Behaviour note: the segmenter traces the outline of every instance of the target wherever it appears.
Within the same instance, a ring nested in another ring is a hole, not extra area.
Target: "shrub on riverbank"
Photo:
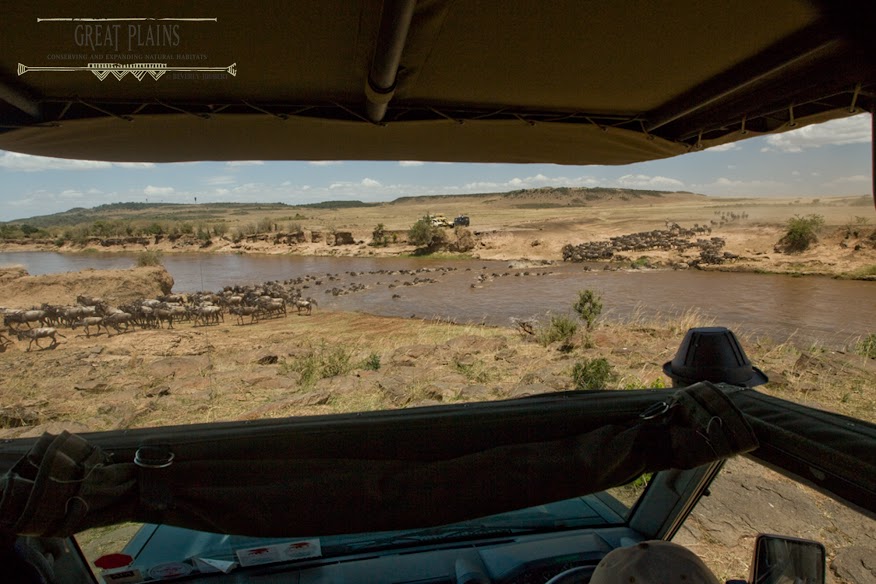
[[[818,240],[817,236],[819,231],[825,225],[825,218],[821,215],[812,214],[804,216],[795,216],[788,220],[785,234],[780,240],[778,244],[779,248],[786,253],[792,253],[805,251]]]
[[[377,247],[385,247],[388,243],[386,231],[383,223],[378,223],[372,232],[372,241],[370,245]]]
[[[579,291],[577,300],[573,306],[573,308],[580,318],[583,320],[588,331],[592,329],[596,321],[601,314],[603,309],[603,305],[600,296],[590,289]]]
[[[591,359],[584,359],[575,363],[571,374],[575,389],[580,390],[594,390],[607,388],[610,382],[615,380],[616,376],[610,363],[603,357]]]
[[[426,215],[414,223],[408,232],[408,242],[417,247],[427,250],[433,249],[443,243],[446,238],[444,229],[438,227],[433,224],[430,216]]]
[[[159,251],[151,250],[147,250],[139,254],[137,258],[137,267],[143,267],[162,266],[162,255]]]
[[[859,354],[863,356],[876,359],[876,333],[871,333],[860,340],[855,347],[855,351]]]
[[[553,343],[560,342],[559,350],[563,352],[567,352],[574,348],[573,338],[577,331],[578,324],[572,317],[565,315],[552,315],[548,325],[541,329],[537,335],[537,340],[541,345],[546,347]]]
[[[352,360],[353,352],[342,346],[332,346],[322,343],[313,347],[305,354],[282,362],[279,370],[281,374],[286,375],[291,372],[297,372],[299,376],[299,384],[303,387],[311,387],[320,379],[329,378],[344,375],[354,369],[354,364]]]

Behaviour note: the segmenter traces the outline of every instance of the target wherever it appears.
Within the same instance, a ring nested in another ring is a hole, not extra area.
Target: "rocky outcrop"
[[[354,245],[355,241],[353,237],[351,232],[341,231],[336,231],[332,234],[334,235],[333,241],[330,245],[340,246],[341,245]]]
[[[162,266],[134,268],[126,270],[84,270],[80,272],[61,273],[32,276],[20,268],[15,270],[18,276],[0,279],[0,296],[9,307],[32,307],[37,298],[42,302],[61,305],[75,303],[77,295],[97,296],[116,305],[142,298],[154,298],[171,292],[174,282],[172,277]]]
[[[459,227],[454,230],[453,234],[447,244],[447,250],[456,253],[463,253],[468,252],[475,248],[476,242],[474,235],[470,230]]]

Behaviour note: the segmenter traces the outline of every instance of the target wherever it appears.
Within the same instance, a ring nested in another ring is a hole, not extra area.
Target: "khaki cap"
[[[589,584],[720,584],[716,577],[696,554],[684,547],[667,541],[653,540],[613,550],[602,559],[594,572]]]

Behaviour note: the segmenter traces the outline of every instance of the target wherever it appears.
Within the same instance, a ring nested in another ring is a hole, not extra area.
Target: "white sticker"
[[[190,574],[193,569],[190,565],[178,562],[169,562],[167,563],[159,564],[150,568],[148,573],[151,579],[159,580],[182,577]]]
[[[259,547],[242,549],[235,551],[242,567],[295,560],[322,556],[319,539],[309,539]]]
[[[206,558],[201,558],[195,557],[194,562],[201,573],[229,573],[233,568],[237,566],[237,562]]]

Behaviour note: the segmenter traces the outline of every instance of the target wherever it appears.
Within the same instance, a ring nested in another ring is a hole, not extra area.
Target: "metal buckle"
[[[169,446],[142,446],[135,452],[134,463],[143,468],[150,468],[157,469],[169,467],[172,463],[175,455],[170,450]]]
[[[651,405],[638,416],[644,420],[649,420],[660,416],[668,412],[671,406],[667,401],[662,401]]]

